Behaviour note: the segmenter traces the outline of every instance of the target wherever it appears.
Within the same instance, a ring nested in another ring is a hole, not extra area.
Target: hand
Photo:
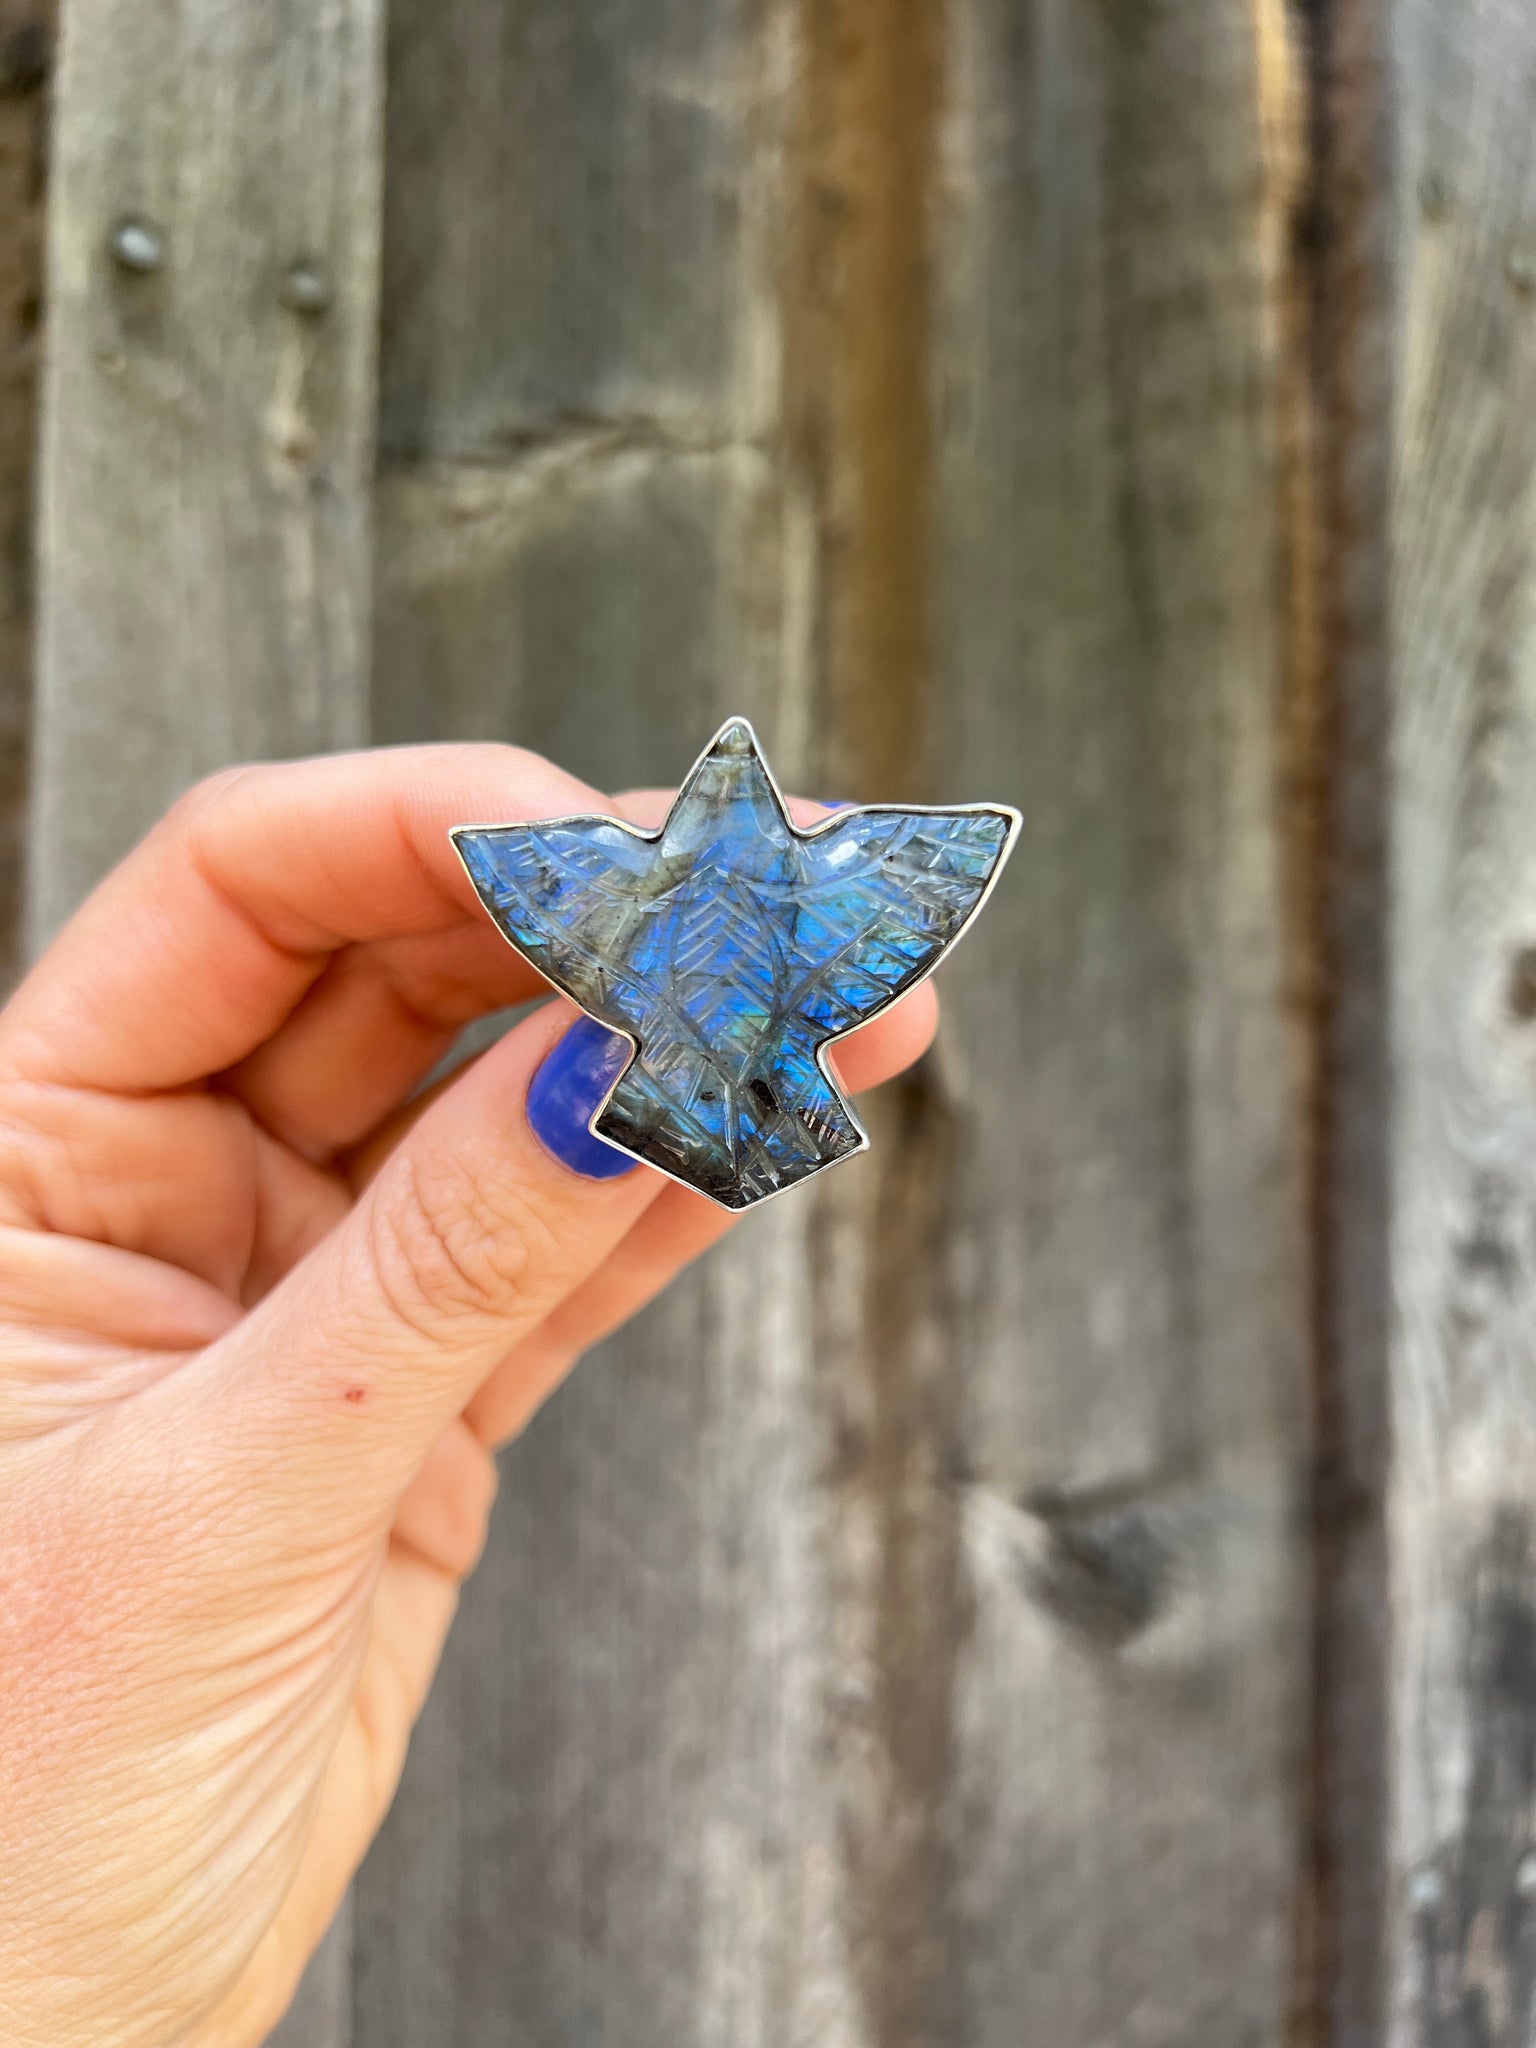
[[[87,903],[0,1017],[0,2042],[22,2048],[256,2044],[277,2020],[387,1807],[464,1578],[479,1555],[495,1484],[492,1448],[519,1430],[581,1352],[634,1312],[727,1226],[724,1213],[643,1167],[587,1179],[540,1144],[524,1112],[530,1081],[576,1012],[550,1001],[427,1100],[408,1099],[468,1019],[542,992],[478,907],[446,835],[461,820],[533,817],[612,807],[538,758],[495,746],[396,751],[233,772],[192,792]],[[935,1006],[924,988],[838,1050],[841,1077],[859,1088],[910,1062],[931,1037]],[[653,824],[657,797],[619,806]]]

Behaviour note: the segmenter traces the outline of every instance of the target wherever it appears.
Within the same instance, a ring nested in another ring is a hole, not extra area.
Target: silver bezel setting
[[[856,1024],[820,1042],[814,1053],[819,1072],[837,1097],[859,1138],[856,1148],[821,1162],[796,1180],[736,1207],[602,1134],[595,1128],[642,1047],[636,1035],[598,1016],[539,970],[522,948],[491,919],[500,936],[557,993],[600,1026],[629,1043],[630,1056],[595,1109],[587,1127],[589,1135],[616,1153],[682,1186],[731,1216],[740,1216],[871,1150],[868,1131],[827,1058],[839,1044],[868,1028],[931,976],[974,924],[1008,862],[1022,826],[1022,813],[1006,803],[846,805],[812,826],[802,828],[793,820],[771,765],[750,721],[742,716],[726,719],[695,759],[661,825],[649,832],[603,812],[581,812],[527,820],[503,820],[493,824],[462,824],[451,827],[448,836],[481,903],[459,836],[494,832],[524,824],[554,826],[602,823],[620,830],[641,844],[656,845],[664,837],[682,794],[730,730],[743,727],[790,837],[805,844],[855,814],[998,816],[1008,826],[993,869],[970,911],[927,967]]]

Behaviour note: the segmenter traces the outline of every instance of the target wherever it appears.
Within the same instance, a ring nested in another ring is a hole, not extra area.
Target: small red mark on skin
[[[347,1403],[354,1405],[360,1405],[366,1400],[366,1389],[359,1386],[349,1386],[344,1391],[344,1398]]]

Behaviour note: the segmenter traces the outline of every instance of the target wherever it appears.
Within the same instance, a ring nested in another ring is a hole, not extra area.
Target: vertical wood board
[[[577,6],[454,0],[432,9],[398,0],[391,10],[388,204],[381,437],[388,453],[488,460],[588,423],[662,425],[681,434],[717,435],[722,391],[737,381],[755,317],[753,291],[741,268],[758,168],[744,153],[774,96],[774,53],[760,40],[772,11],[755,0],[582,1]]]
[[[30,908],[34,938],[45,938],[88,886],[194,778],[234,760],[298,753],[365,740],[380,189],[382,0],[283,0],[269,7],[75,0],[66,19],[58,86],[49,275],[50,337],[43,429],[36,763]],[[284,295],[293,265],[318,266],[334,294],[323,312],[292,311]],[[159,266],[138,271],[113,258],[113,235],[128,220],[156,239]]]
[[[1536,780],[1536,376],[1536,24],[1525,9],[1476,0],[1441,8],[1400,0],[1392,15],[1398,132],[1394,311],[1395,473],[1391,514],[1393,711],[1391,964],[1392,1100],[1392,1465],[1389,1498],[1392,1734],[1390,1816],[1386,1852],[1388,2038],[1393,2044],[1525,2043],[1536,2025],[1536,1244],[1536,842],[1531,795]]]
[[[0,987],[10,985],[19,963],[22,860],[27,745],[31,714],[33,525],[38,358],[41,320],[48,92],[53,50],[53,8],[49,0],[5,0],[0,6]]]
[[[788,17],[783,7],[672,0],[641,7],[543,0],[500,11],[458,0],[452,6],[396,5],[391,24],[375,694],[379,738],[502,738],[541,749],[604,787],[675,780],[723,716],[755,715],[780,767],[793,773],[801,651],[793,511],[773,441],[778,413],[776,266]],[[836,1788],[818,1781],[812,1710],[819,1616],[801,1223],[787,1204],[592,1359],[506,1457],[493,1541],[469,1589],[394,1810],[357,1886],[356,2029],[371,2047],[485,2039],[734,2048],[826,2040],[841,1997],[831,1902]]]
[[[936,693],[943,788],[1009,796],[1027,818],[1019,854],[984,937],[953,966],[952,1308],[942,1342],[960,1393],[954,1484],[962,1616],[951,1689],[955,2008],[967,2043],[1277,2044],[1289,2038],[1306,1720],[1307,1303],[1301,1021],[1289,1015],[1282,765],[1292,660],[1284,293],[1305,149],[1300,55],[1284,10],[1172,6],[1091,10],[968,0],[955,10],[941,169]]]

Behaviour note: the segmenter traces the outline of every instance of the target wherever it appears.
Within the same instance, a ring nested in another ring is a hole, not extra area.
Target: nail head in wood
[[[282,302],[291,311],[311,318],[318,317],[328,311],[334,301],[335,289],[331,275],[324,265],[308,259],[301,259],[290,266],[284,278],[281,293]]]
[[[130,216],[120,219],[111,230],[108,246],[114,260],[120,268],[135,274],[146,275],[158,272],[163,266],[165,258],[164,237],[159,229],[144,219]]]

